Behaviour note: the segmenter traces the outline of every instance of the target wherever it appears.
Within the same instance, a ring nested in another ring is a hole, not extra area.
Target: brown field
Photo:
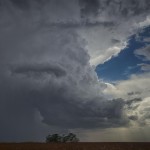
[[[59,144],[53,143],[48,144],[46,143],[1,143],[0,146],[0,150],[150,150],[150,143],[129,143],[115,142],[111,142],[93,143],[86,143],[81,142],[77,143],[57,143]]]

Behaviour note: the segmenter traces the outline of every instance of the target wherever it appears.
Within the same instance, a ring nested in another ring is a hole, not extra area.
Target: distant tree
[[[46,142],[48,143],[52,143],[52,142],[56,143],[61,142],[61,143],[74,142],[79,142],[79,139],[77,138],[75,134],[71,133],[67,134],[69,135],[64,135],[60,136],[59,134],[55,134],[49,135],[46,137]]]
[[[61,137],[62,138],[60,135],[56,134],[51,134],[53,135],[48,135],[46,138],[46,142],[48,143],[53,142],[58,143],[56,142],[61,142],[62,141]]]
[[[63,137],[63,142],[79,142],[79,140],[76,136],[75,134],[71,133],[69,133],[69,134]]]

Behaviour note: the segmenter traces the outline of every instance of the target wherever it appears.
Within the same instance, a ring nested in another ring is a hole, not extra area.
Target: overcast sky
[[[150,0],[0,0],[0,101],[0,142],[43,141],[48,134],[73,132],[77,134],[82,141],[150,141],[150,56]]]

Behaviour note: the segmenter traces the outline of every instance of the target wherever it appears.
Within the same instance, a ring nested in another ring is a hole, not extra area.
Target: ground
[[[114,143],[110,142],[94,143],[86,143],[81,142],[77,143],[52,143],[48,144],[44,143],[1,143],[0,146],[0,150],[149,150],[150,148],[150,143],[131,143],[113,142]]]

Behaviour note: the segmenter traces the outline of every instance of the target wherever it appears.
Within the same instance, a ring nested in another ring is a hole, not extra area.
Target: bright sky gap
[[[105,81],[108,82],[108,81],[111,82],[119,80],[126,80],[133,74],[139,74],[144,72],[141,68],[139,64],[145,63],[150,64],[150,61],[141,59],[143,57],[141,56],[136,56],[134,52],[136,50],[146,46],[150,44],[150,41],[144,41],[145,38],[149,38],[150,36],[150,27],[147,27],[135,35],[131,36],[129,39],[128,43],[127,48],[123,49],[117,56],[113,57],[108,61],[107,61],[103,64],[101,64],[96,67],[96,71],[99,77]]]

